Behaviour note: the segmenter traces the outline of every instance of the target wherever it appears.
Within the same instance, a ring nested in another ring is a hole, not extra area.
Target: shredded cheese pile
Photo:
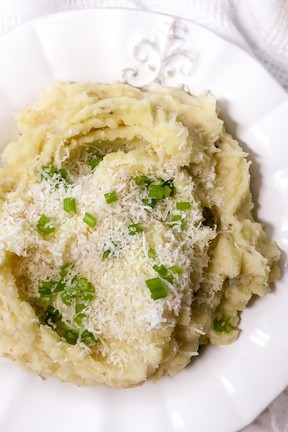
[[[208,94],[196,98],[177,90],[160,89],[147,92],[120,85],[108,86],[60,83],[47,90],[33,106],[22,113],[19,119],[20,138],[6,148],[3,156],[5,164],[2,170],[0,236],[0,263],[2,282],[12,286],[12,304],[9,293],[2,292],[3,309],[17,308],[25,302],[33,319],[35,337],[24,351],[25,363],[39,372],[52,373],[62,378],[88,384],[100,382],[118,386],[134,385],[153,375],[172,374],[184,367],[197,352],[199,341],[221,343],[234,340],[238,336],[239,306],[234,304],[233,314],[228,307],[221,312],[221,300],[227,280],[238,279],[236,286],[241,285],[241,259],[241,252],[226,271],[224,261],[215,267],[219,241],[229,251],[227,239],[235,212],[225,212],[229,202],[223,194],[223,173],[219,173],[220,158],[239,159],[245,176],[243,189],[249,204],[244,217],[251,218],[251,199],[247,185],[248,166],[238,145],[223,130],[223,125],[217,114],[214,98]],[[252,247],[268,242],[271,252],[262,258],[263,287],[267,291],[270,268],[278,257],[278,250],[265,236],[261,226]],[[168,185],[168,196],[149,201],[150,187],[158,182]],[[5,327],[5,331],[22,334],[16,321],[30,318],[22,315]],[[161,285],[159,298],[155,298],[149,280]],[[79,290],[90,288],[89,300],[78,299]],[[73,200],[75,209],[68,212],[63,205],[65,199]],[[18,359],[23,349],[20,343],[11,356]],[[100,159],[94,167],[88,164],[92,156]],[[47,231],[41,231],[41,216],[45,218]],[[68,276],[58,280],[65,267],[69,267]],[[74,298],[63,297],[69,285]],[[230,244],[244,246],[234,237]],[[225,174],[229,177],[232,168],[231,163]],[[228,213],[229,225],[222,226]],[[241,183],[239,189],[238,203],[241,199]],[[1,349],[7,354],[9,344]],[[53,354],[57,343],[59,353]],[[28,351],[34,352],[33,362]],[[146,181],[137,182],[141,175]],[[114,197],[109,203],[109,193]]]

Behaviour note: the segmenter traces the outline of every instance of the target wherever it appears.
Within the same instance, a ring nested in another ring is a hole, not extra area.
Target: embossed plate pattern
[[[267,229],[283,250],[282,263],[283,276],[271,294],[258,301],[243,314],[241,337],[234,345],[223,347],[210,347],[189,367],[173,378],[164,378],[155,384],[150,382],[140,387],[127,390],[115,390],[103,387],[92,389],[78,388],[71,384],[60,383],[50,378],[42,380],[7,360],[0,360],[0,430],[4,432],[49,432],[53,431],[134,432],[192,432],[234,432],[249,423],[288,383],[288,346],[287,341],[288,315],[286,311],[288,302],[286,260],[288,245],[288,176],[287,131],[288,106],[287,95],[252,57],[199,26],[167,16],[134,11],[109,9],[72,12],[55,15],[30,23],[0,39],[0,141],[3,148],[15,135],[15,123],[11,114],[31,102],[44,87],[56,79],[107,82],[121,80],[137,86],[155,83],[181,86],[196,93],[209,88],[220,101],[228,129],[242,141],[245,149],[249,149],[252,165],[252,186],[257,203],[258,217],[267,224]]]

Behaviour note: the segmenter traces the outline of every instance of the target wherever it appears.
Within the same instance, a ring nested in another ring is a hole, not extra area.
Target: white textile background
[[[96,7],[126,7],[135,9],[166,13],[188,19],[210,29],[224,38],[253,53],[276,80],[288,91],[288,0],[0,0],[0,35],[10,31],[20,24],[44,15],[66,10],[73,10]],[[285,390],[254,423],[240,432],[288,432],[288,389]],[[271,372],[273,375],[273,365],[271,365]]]

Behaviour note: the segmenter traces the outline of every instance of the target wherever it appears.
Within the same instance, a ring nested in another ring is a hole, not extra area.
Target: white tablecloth
[[[252,52],[277,81],[288,91],[288,0],[0,0],[0,35],[29,20],[48,14],[65,10],[72,10],[95,7],[124,7],[162,12],[185,18],[209,28],[226,39]],[[288,389],[274,401],[256,421],[241,432],[288,432]]]

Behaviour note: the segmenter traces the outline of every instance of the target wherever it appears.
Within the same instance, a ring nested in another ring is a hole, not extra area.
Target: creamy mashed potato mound
[[[233,342],[238,337],[240,314],[254,293],[261,297],[269,291],[269,283],[277,279],[279,252],[276,246],[266,235],[261,224],[254,221],[251,212],[253,206],[249,187],[250,177],[247,156],[232,137],[226,133],[218,114],[215,98],[209,93],[194,97],[178,89],[164,88],[141,90],[125,85],[102,85],[86,83],[57,83],[46,90],[34,104],[18,115],[19,138],[4,149],[0,178],[0,353],[15,360],[38,373],[85,385],[100,383],[118,387],[135,386],[149,378],[175,374],[187,365],[198,353],[199,345],[210,343],[217,345]]]

